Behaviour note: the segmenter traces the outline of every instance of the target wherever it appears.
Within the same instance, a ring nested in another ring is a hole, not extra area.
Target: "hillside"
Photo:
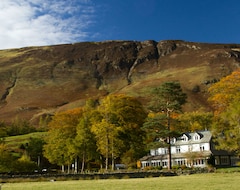
[[[32,123],[37,123],[40,115],[54,114],[54,112],[72,108],[83,105],[86,99],[91,98],[97,98],[112,93],[123,93],[137,97],[146,105],[150,96],[149,91],[152,87],[156,87],[164,81],[168,81],[179,80],[183,89],[188,95],[188,103],[184,106],[185,111],[189,111],[201,109],[210,110],[210,108],[206,101],[208,96],[207,89],[210,85],[240,67],[240,44],[209,44],[180,41],[145,41],[141,42],[135,41],[107,41],[105,42],[85,42],[73,44],[65,44],[52,46],[36,47],[29,47],[17,49],[1,50],[0,53],[0,120],[8,122],[17,117],[29,119]]]

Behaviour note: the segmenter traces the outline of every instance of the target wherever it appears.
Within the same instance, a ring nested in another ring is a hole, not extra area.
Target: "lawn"
[[[92,190],[130,190],[134,189],[141,190],[157,190],[161,189],[166,190],[229,190],[227,189],[236,190],[240,190],[240,172],[234,173],[218,173],[198,174],[182,176],[168,177],[151,178],[133,179],[118,179],[96,180],[82,180],[70,181],[38,182],[6,183],[2,185],[2,190],[73,190],[77,189]]]
[[[29,142],[30,138],[43,138],[46,134],[46,132],[35,132],[33,133],[29,133],[29,134],[13,136],[6,137],[5,136],[4,141],[9,149],[11,150],[15,150],[19,148],[21,144],[27,144],[25,143]]]

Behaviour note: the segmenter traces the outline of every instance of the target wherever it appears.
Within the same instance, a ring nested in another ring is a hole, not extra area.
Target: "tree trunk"
[[[106,154],[105,167],[106,172],[108,169],[108,161],[109,147],[109,140],[108,133],[107,131],[106,140]]]
[[[68,175],[70,172],[70,164],[68,164]]]
[[[40,167],[41,161],[41,159],[39,155],[38,157],[38,162],[37,163],[38,167]]]
[[[171,144],[170,139],[172,138],[168,137],[168,170],[171,170],[172,168],[172,164],[171,151]]]
[[[167,139],[168,147],[168,170],[171,170],[172,169],[172,165],[171,150],[171,138],[169,135]],[[167,125],[169,133],[170,133],[171,129],[170,128],[170,114],[171,110],[167,110]]]
[[[115,164],[114,161],[114,147],[113,136],[112,139],[112,171],[114,171]]]
[[[108,156],[106,156],[105,165],[106,165],[105,168],[106,172],[108,169]]]
[[[81,173],[85,172],[84,171],[85,163],[85,155],[83,154],[82,158],[82,162]]]
[[[78,171],[78,160],[76,156],[75,160],[74,169],[74,173],[77,173]]]

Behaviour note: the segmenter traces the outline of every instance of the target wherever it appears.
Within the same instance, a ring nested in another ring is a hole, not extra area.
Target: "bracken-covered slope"
[[[142,41],[144,42],[133,41],[82,42],[81,43],[39,47],[29,47],[17,49],[1,50],[0,53],[0,120],[8,122],[18,117],[28,119],[32,122],[37,123],[38,118],[42,115],[53,114],[57,111],[69,109],[83,105],[88,98],[98,98],[113,93],[123,93],[128,95],[138,97],[145,106],[151,96],[149,92],[151,88],[159,86],[164,81],[180,81],[182,88],[188,95],[188,103],[184,106],[185,111],[191,111],[200,109],[209,110],[210,108],[207,102],[207,88],[213,83],[240,67],[240,45],[234,44],[208,44],[168,40],[170,41]]]

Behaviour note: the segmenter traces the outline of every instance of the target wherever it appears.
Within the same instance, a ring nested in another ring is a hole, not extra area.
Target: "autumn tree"
[[[108,166],[108,157],[112,157],[112,170],[114,166],[114,162],[115,158],[120,157],[125,161],[124,157],[131,155],[133,159],[136,159],[143,148],[143,132],[141,129],[143,123],[146,116],[146,112],[145,112],[141,103],[135,98],[124,95],[111,95],[106,97],[101,101],[95,116],[94,124],[92,126],[92,130],[96,136],[97,144],[99,150],[106,160],[106,170]],[[134,160],[129,160],[126,162],[130,162]]]
[[[147,122],[144,125],[145,130],[154,138],[151,139],[155,142],[158,136],[158,139],[167,138],[162,142],[166,142],[168,149],[168,169],[171,169],[171,139],[173,136],[178,134],[177,131],[174,131],[172,126],[174,113],[180,112],[184,103],[186,103],[187,96],[186,95],[182,90],[181,86],[179,82],[165,82],[157,88],[154,88],[152,92],[153,97],[150,103],[149,104],[149,108],[151,112],[158,113],[153,117],[148,118]]]
[[[90,123],[89,118],[85,116],[81,118],[79,123],[77,126],[77,134],[75,138],[75,145],[78,152],[78,156],[80,156],[82,164],[81,171],[82,174],[85,168],[85,163],[90,160],[96,158],[97,154],[98,155],[96,143],[94,136],[90,129]]]
[[[214,139],[217,143],[217,148],[222,149],[223,149],[234,152],[239,155],[240,155],[240,98],[238,99],[235,98],[235,100],[229,104],[225,111],[222,112],[215,117],[215,121],[213,126],[212,129],[213,136],[215,137]]]
[[[76,128],[79,122],[79,119],[82,115],[82,109],[78,108],[75,109],[58,113],[54,116],[49,124],[49,130],[45,139],[46,143],[44,146],[44,155],[51,163],[64,166],[64,165],[68,165],[68,173],[69,171],[69,167],[70,165],[74,160],[77,156],[78,151],[76,149],[74,141],[77,133]],[[62,168],[64,172],[64,167],[62,167]]]
[[[145,110],[142,105],[136,98],[124,95],[119,95],[113,100],[116,100],[112,102],[112,104],[116,109],[117,114],[122,118],[122,129],[120,132],[119,138],[124,142],[124,144],[121,155],[121,161],[129,167],[135,167],[136,165],[136,161],[146,153],[144,147],[143,139],[145,138],[145,134],[143,130],[142,129],[143,124],[147,115]]]
[[[223,78],[218,82],[212,85],[208,90],[210,95],[208,101],[210,102],[214,109],[216,113],[216,114],[220,113],[226,109],[229,105],[230,103],[234,101],[234,99],[239,99],[240,95],[240,90],[239,92],[240,86],[240,69],[233,72],[229,75]]]
[[[213,135],[215,138],[215,140],[218,144],[218,148],[222,149],[226,149],[230,151],[237,152],[235,153],[240,154],[240,122],[239,118],[240,114],[240,90],[239,92],[240,86],[240,70],[236,70],[229,75],[223,78],[218,82],[213,85],[209,88],[209,95],[210,93],[209,102],[213,105],[215,112],[215,120],[214,124],[212,128]]]
[[[110,156],[112,157],[112,170],[114,166],[114,157],[120,156],[119,155],[120,146],[123,144],[118,138],[119,133],[121,129],[121,124],[120,126],[121,118],[117,114],[116,110],[117,108],[113,106],[113,102],[114,96],[107,96],[107,97],[103,99],[99,107],[98,108],[98,117],[95,121],[92,126],[92,131],[95,135],[98,148],[98,149],[105,158],[105,168],[107,171],[109,165],[108,161]]]
[[[177,119],[179,122],[179,126],[178,124],[179,130],[179,131],[184,132],[191,132],[203,130],[210,130],[211,127],[213,122],[213,114],[210,112],[196,111],[192,111],[194,112],[187,112],[178,115]]]

